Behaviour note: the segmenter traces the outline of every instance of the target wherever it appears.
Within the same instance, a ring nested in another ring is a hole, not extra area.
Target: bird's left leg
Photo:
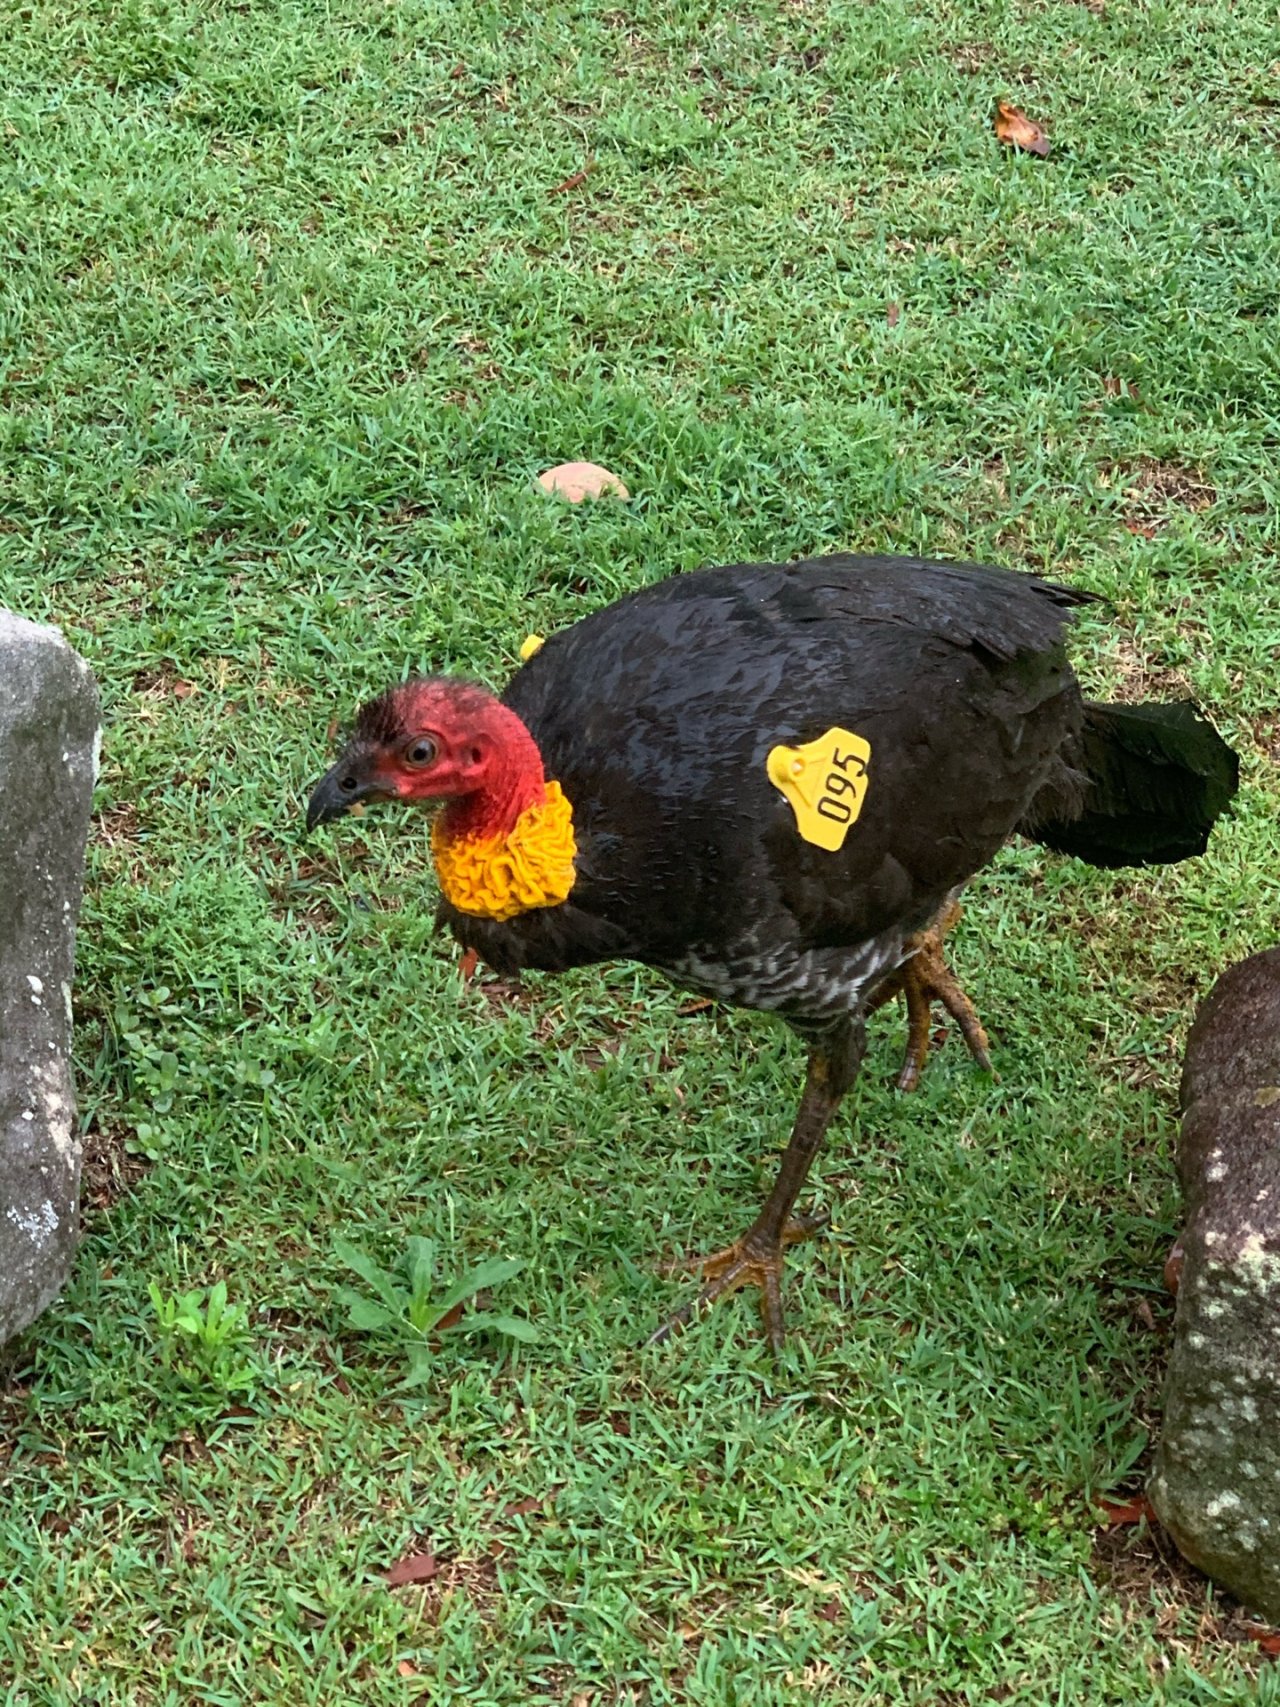
[[[814,1235],[830,1219],[826,1213],[794,1217],[791,1212],[829,1125],[860,1066],[865,1046],[865,1033],[861,1018],[844,1017],[812,1035],[805,1089],[774,1188],[752,1227],[730,1246],[686,1266],[700,1267],[705,1283],[697,1296],[663,1323],[645,1343],[660,1343],[720,1298],[748,1284],[760,1287],[765,1331],[775,1356],[781,1353],[785,1338],[780,1283],[785,1247]]]
[[[939,1001],[957,1024],[974,1060],[985,1072],[993,1072],[987,1034],[969,998],[945,962],[943,940],[962,913],[960,904],[953,894],[927,928],[913,935],[906,945],[911,957],[875,991],[867,1010],[871,1013],[902,993],[908,1013],[908,1040],[905,1059],[897,1081],[899,1091],[909,1092],[917,1086],[929,1053],[933,1001]]]

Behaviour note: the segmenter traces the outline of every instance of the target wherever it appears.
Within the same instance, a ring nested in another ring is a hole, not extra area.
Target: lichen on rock
[[[0,1173],[0,1343],[22,1329],[57,1295],[70,1266],[77,1242],[80,1147],[76,1138],[70,1060],[70,993],[86,843],[99,740],[98,697],[90,670],[57,631],[0,611],[0,896]]]
[[[1280,948],[1252,956],[1223,975],[1201,1009],[1189,1037],[1182,1083],[1183,1120],[1177,1163],[1187,1202],[1175,1335],[1165,1391],[1165,1421],[1150,1489],[1153,1506],[1184,1554],[1259,1614],[1280,1620],[1280,1096],[1267,1094],[1280,1082]]]

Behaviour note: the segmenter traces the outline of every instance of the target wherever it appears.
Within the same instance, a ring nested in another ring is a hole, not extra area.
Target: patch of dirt
[[[464,987],[480,996],[491,1013],[498,1014],[512,1008],[526,1012],[532,1009],[536,997],[518,977],[509,978],[476,970],[474,974],[464,977]],[[544,1015],[535,1029],[544,1042],[553,1034],[552,1016]]]
[[[1280,765],[1280,717],[1256,718],[1249,725],[1254,742],[1263,756]]]
[[[991,43],[983,41],[971,41],[957,44],[946,50],[946,55],[956,69],[964,75],[975,75],[986,70],[997,57],[995,48]]]
[[[173,699],[183,700],[192,696],[197,690],[193,684],[183,678],[165,661],[156,665],[145,667],[135,673],[131,685],[133,693],[143,699],[162,701]]]
[[[118,801],[104,808],[95,818],[96,832],[99,840],[109,848],[130,847],[136,844],[140,824],[136,805],[130,801]]]
[[[1120,633],[1110,643],[1107,653],[1118,678],[1115,686],[1109,689],[1106,697],[1124,703],[1138,702],[1149,699],[1184,699],[1196,697],[1185,674],[1162,663],[1159,658],[1143,652],[1132,635]]]
[[[620,1034],[604,1038],[598,1045],[589,1045],[577,1051],[578,1060],[595,1072],[605,1065],[606,1059],[616,1055],[622,1042]]]
[[[96,1123],[84,1137],[81,1177],[81,1217],[85,1220],[90,1213],[103,1214],[148,1171],[149,1165],[144,1158],[128,1153],[127,1132],[123,1127],[108,1126],[104,1128]]]
[[[21,1343],[21,1336],[7,1347],[0,1347],[0,1469],[8,1464],[13,1451],[26,1410],[30,1390],[21,1383],[19,1376],[19,1355],[16,1347]]]
[[[505,1550],[505,1544],[496,1540],[492,1545],[498,1552],[481,1556],[440,1557],[438,1572],[429,1581],[410,1585],[392,1591],[406,1598],[415,1597],[423,1621],[434,1625],[438,1623],[446,1601],[459,1595],[465,1596],[482,1620],[498,1597],[498,1559]],[[430,1543],[422,1540],[405,1549],[409,1553],[430,1551]]]
[[[1134,464],[1112,464],[1101,470],[1105,483],[1119,489],[1125,502],[1122,518],[1125,526],[1131,533],[1152,539],[1177,511],[1199,513],[1209,508],[1217,498],[1216,490],[1202,469],[1145,457]]]
[[[1156,1640],[1179,1652],[1194,1668],[1205,1654],[1227,1645],[1240,1648],[1240,1660],[1250,1671],[1259,1671],[1267,1659],[1258,1642],[1270,1633],[1252,1621],[1236,1601],[1183,1558],[1159,1524],[1147,1523],[1133,1526],[1100,1527],[1095,1534],[1090,1573],[1120,1601],[1130,1623],[1147,1623]],[[1187,1613],[1199,1613],[1195,1633],[1189,1636],[1184,1627]]]
[[[329,932],[340,922],[341,916],[332,899],[333,893],[346,891],[350,873],[360,871],[369,864],[370,850],[355,840],[347,844],[347,870],[342,869],[336,855],[304,854],[291,871],[283,871],[285,851],[273,842],[257,840],[251,843],[264,865],[274,865],[281,873],[267,882],[276,917],[292,913],[296,929],[303,935]]]

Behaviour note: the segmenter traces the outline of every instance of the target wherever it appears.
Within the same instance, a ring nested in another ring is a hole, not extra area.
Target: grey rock
[[[80,1148],[75,1131],[70,1061],[70,1007],[75,938],[99,735],[99,699],[90,669],[55,629],[33,624],[0,609],[0,1344],[26,1326],[56,1297],[70,1268],[78,1239]]]
[[[1189,1038],[1182,1082],[1183,1119],[1177,1163],[1187,1201],[1175,1335],[1165,1394],[1165,1420],[1150,1487],[1152,1505],[1184,1555],[1259,1614],[1280,1622],[1280,947],[1239,962],[1219,979],[1197,1016]]]

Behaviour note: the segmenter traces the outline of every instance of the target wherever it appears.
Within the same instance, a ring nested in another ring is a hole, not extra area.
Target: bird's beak
[[[320,824],[340,817],[354,805],[372,795],[382,794],[383,790],[365,774],[363,767],[348,754],[341,759],[323,776],[315,787],[308,802],[306,823],[308,832]]]

